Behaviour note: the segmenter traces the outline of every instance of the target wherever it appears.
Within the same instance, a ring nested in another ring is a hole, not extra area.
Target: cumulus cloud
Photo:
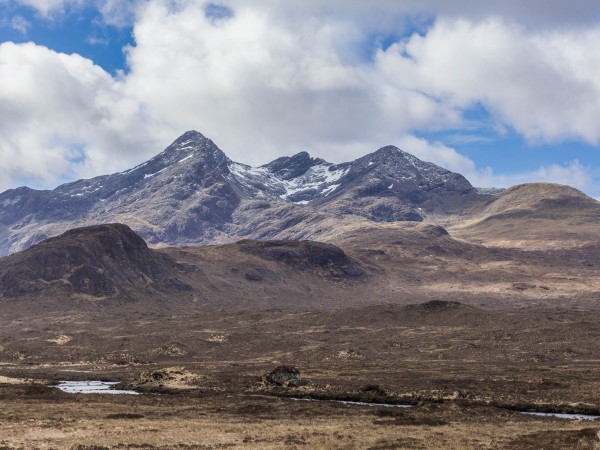
[[[136,46],[129,51],[129,86],[152,111],[159,111],[174,125],[199,126],[235,152],[244,152],[249,137],[264,158],[302,146],[322,154],[344,142],[392,143],[410,130],[427,130],[461,126],[463,111],[480,102],[500,123],[513,127],[531,140],[583,139],[596,145],[600,137],[600,83],[595,75],[600,67],[600,59],[593,50],[600,34],[600,26],[579,31],[551,31],[531,32],[516,23],[493,17],[476,23],[465,19],[438,19],[425,35],[417,34],[377,52],[373,63],[346,58],[343,43],[364,39],[366,31],[357,30],[356,23],[346,17],[317,17],[310,20],[280,21],[278,13],[239,3],[232,18],[217,24],[207,19],[202,5],[195,2],[176,2],[156,1],[147,4],[140,13],[134,31]],[[336,151],[330,158],[339,158]]]
[[[433,15],[456,16],[467,16],[476,19],[491,15],[504,15],[523,22],[552,24],[559,23],[578,23],[596,20],[600,14],[596,0],[572,0],[567,3],[562,0],[530,0],[526,2],[519,0],[505,0],[501,3],[483,2],[476,0],[404,0],[379,0],[375,2],[368,0],[308,0],[286,4],[278,0],[257,0],[252,3],[259,7],[274,10],[289,11],[292,7],[296,13],[302,11],[314,13],[324,10],[358,12],[362,14],[371,12],[375,10],[396,12],[401,11],[408,14],[421,14],[425,12]],[[14,2],[31,6],[43,11],[61,9],[70,4],[103,5],[107,0],[0,0],[0,3]],[[243,0],[223,0],[224,4],[237,7],[247,2]],[[113,2],[120,1],[137,1],[135,0],[108,0]],[[181,3],[181,0],[175,0],[171,3]],[[147,0],[137,0],[139,4]]]
[[[462,20],[451,21],[441,20],[424,36],[414,35],[406,42],[396,44],[387,50],[378,52],[377,62],[382,71],[394,74],[402,73],[406,77],[403,82],[443,99],[444,103],[463,109],[480,102],[503,123],[508,124],[530,139],[557,140],[574,137],[597,145],[600,138],[600,80],[592,74],[600,70],[600,56],[593,50],[600,37],[600,27],[589,28],[575,32],[557,31],[531,34],[521,26],[498,19],[488,19],[478,23]]]
[[[61,179],[95,174],[133,163],[135,159],[135,148],[152,146],[156,142],[157,136],[148,137],[146,129],[151,128],[151,122],[142,120],[138,103],[127,98],[122,91],[122,84],[90,61],[77,55],[64,55],[31,43],[18,45],[9,42],[0,44],[0,114],[2,118],[0,132],[0,189],[6,189],[19,180],[30,180],[36,185],[51,185]]]
[[[274,157],[303,150],[336,162],[357,157],[391,143],[426,159],[463,173],[479,185],[503,185],[507,179],[477,165],[446,144],[426,141],[412,136],[416,132],[477,127],[464,116],[473,105],[483,105],[499,126],[511,127],[532,141],[584,140],[595,145],[600,141],[600,57],[594,49],[600,37],[597,2],[556,0],[523,2],[510,0],[491,6],[491,2],[426,0],[422,1],[310,0],[299,2],[225,0],[210,2],[179,0],[118,1],[114,0],[6,0],[28,5],[48,17],[71,9],[95,4],[107,23],[122,25],[132,23],[135,44],[126,50],[127,70],[114,77],[79,55],[63,55],[34,44],[0,44],[0,156],[12,162],[0,167],[0,189],[10,186],[26,177],[48,186],[60,179],[92,175],[123,169],[156,153],[181,132],[195,128],[214,139],[232,158],[258,165]],[[522,177],[560,181],[572,177],[584,184],[589,182],[588,170],[575,162],[567,166],[549,165]]]
[[[537,182],[548,182],[569,185],[581,189],[587,189],[592,185],[592,181],[589,168],[584,166],[576,159],[564,165],[554,164],[542,166],[535,170],[515,173],[510,175],[502,174],[494,174],[493,170],[489,167],[483,170],[465,174],[474,185],[481,187],[509,187],[517,184]]]
[[[563,0],[504,0],[500,2],[473,0],[379,0],[375,2],[371,0],[307,0],[300,2],[282,2],[278,0],[258,0],[251,3],[256,8],[267,9],[277,15],[279,19],[294,20],[302,16],[317,16],[325,14],[331,17],[349,16],[360,17],[363,26],[372,26],[381,31],[382,17],[387,19],[382,24],[397,25],[397,18],[404,16],[423,17],[466,18],[475,22],[491,16],[510,18],[531,27],[544,28],[559,26],[575,26],[585,24],[594,24],[600,17],[600,8],[596,0],[574,0],[567,2]],[[222,2],[235,8],[243,7],[249,3],[244,0],[225,0]],[[178,4],[183,0],[176,0]]]
[[[126,83],[128,88],[149,110],[159,114],[174,127],[178,125],[184,128],[198,127],[231,151],[234,156],[255,157],[250,163],[258,163],[283,152],[288,153],[302,147],[334,160],[348,155],[338,155],[335,149],[340,142],[370,141],[385,144],[391,137],[415,128],[428,129],[460,121],[459,114],[422,92],[396,89],[385,82],[367,65],[347,65],[337,51],[337,44],[354,32],[350,23],[329,21],[310,21],[298,23],[292,28],[280,26],[267,12],[250,8],[237,8],[233,18],[215,23],[207,17],[203,6],[195,2],[171,10],[169,2],[153,2],[146,5],[134,29],[136,46],[128,51],[129,74]]]

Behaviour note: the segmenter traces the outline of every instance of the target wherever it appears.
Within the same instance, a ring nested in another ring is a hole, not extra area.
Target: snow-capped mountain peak
[[[456,210],[481,195],[460,175],[423,161],[394,147],[385,147],[352,162],[335,164],[313,157],[306,152],[279,158],[258,168],[232,161],[209,139],[196,131],[189,131],[178,138],[162,152],[144,163],[126,171],[62,185],[50,192],[22,188],[0,193],[0,240],[0,255],[25,248],[38,241],[75,225],[117,221],[127,223],[152,244],[177,245],[214,242],[243,237],[274,235],[309,217],[358,216],[374,221],[423,220],[425,215]]]

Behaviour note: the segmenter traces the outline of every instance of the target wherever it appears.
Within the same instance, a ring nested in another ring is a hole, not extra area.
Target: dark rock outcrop
[[[32,246],[27,250],[0,260],[0,295],[9,298],[31,293],[56,290],[99,297],[109,296],[132,289],[147,287],[162,290],[179,290],[186,289],[187,285],[176,278],[177,264],[169,258],[148,248],[143,239],[126,226],[121,224],[108,224],[70,230],[57,237],[48,239]]]
[[[268,170],[282,180],[291,180],[299,177],[305,174],[312,167],[324,164],[329,164],[325,161],[318,158],[313,158],[306,152],[304,151],[290,157],[281,157],[262,167]]]
[[[275,386],[282,387],[297,387],[309,385],[311,381],[300,378],[300,371],[298,368],[291,366],[279,366],[269,373],[265,378],[267,382]]]
[[[323,270],[336,277],[359,277],[365,274],[364,270],[340,248],[334,245],[320,242],[306,241],[261,241],[245,240],[238,243],[242,251],[270,261],[280,262],[299,270]]]

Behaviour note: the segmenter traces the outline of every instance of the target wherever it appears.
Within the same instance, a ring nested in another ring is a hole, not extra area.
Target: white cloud
[[[24,35],[27,34],[28,31],[31,26],[31,24],[25,19],[21,16],[17,15],[12,18],[10,24],[13,29],[19,32]]]
[[[600,27],[578,31],[550,31],[530,32],[515,23],[493,18],[475,23],[466,19],[438,20],[424,36],[414,35],[407,41],[379,51],[373,64],[348,58],[343,43],[364,39],[367,31],[356,27],[357,23],[345,17],[316,16],[306,20],[280,19],[281,9],[269,10],[234,2],[235,17],[216,25],[204,17],[203,5],[196,2],[153,1],[141,10],[135,29],[136,47],[130,50],[128,60],[131,70],[126,84],[151,111],[159,111],[173,128],[198,126],[237,155],[247,155],[247,142],[253,142],[263,161],[278,153],[294,151],[294,147],[309,148],[325,157],[343,142],[392,142],[409,131],[461,126],[461,112],[477,103],[485,105],[501,124],[511,126],[531,140],[583,139],[596,145],[600,137],[600,82],[597,76],[600,60],[593,48],[600,37]],[[334,152],[329,159],[339,158]]]
[[[278,10],[285,14],[292,9],[294,13],[316,13],[324,11],[343,11],[352,13],[367,14],[377,11],[394,12],[400,11],[407,14],[427,13],[448,16],[458,16],[479,19],[493,14],[511,17],[523,22],[555,24],[590,22],[596,20],[600,14],[597,0],[572,0],[567,3],[563,0],[530,0],[526,2],[519,0],[505,0],[501,2],[484,2],[477,0],[401,0],[378,0],[374,2],[370,0],[306,0],[302,2],[282,2],[278,0],[254,0],[252,4],[263,9]],[[14,2],[31,6],[43,11],[60,10],[69,4],[104,5],[107,1],[115,3],[136,1],[142,3],[147,0],[0,0],[0,2]],[[237,8],[248,3],[244,0],[223,0],[212,3],[229,5]],[[182,0],[171,0],[172,4],[182,3]]]
[[[80,7],[87,3],[91,3],[87,0],[14,0],[14,2],[34,9],[44,16],[49,16],[52,14],[63,13],[66,7],[71,6]]]
[[[446,104],[462,109],[481,101],[501,122],[511,126],[530,139],[555,140],[575,137],[597,145],[600,138],[600,80],[595,75],[600,68],[600,56],[594,50],[600,36],[600,27],[590,28],[575,32],[556,31],[533,34],[518,25],[497,19],[489,19],[475,24],[466,20],[450,21],[441,20],[424,36],[415,35],[406,43],[400,43],[378,54],[377,62],[383,73],[404,74],[403,83],[442,99]]]
[[[95,4],[107,23],[120,25],[134,21],[135,46],[127,50],[128,72],[113,77],[83,57],[59,54],[33,44],[0,44],[0,157],[11,162],[0,166],[0,190],[27,176],[48,187],[61,178],[88,176],[125,168],[154,154],[185,129],[197,129],[215,140],[232,158],[253,164],[264,163],[274,157],[303,150],[336,162],[354,158],[387,144],[395,144],[416,155],[462,173],[479,185],[503,185],[509,179],[480,168],[446,144],[426,142],[411,135],[416,131],[472,128],[462,114],[474,104],[483,104],[500,126],[511,126],[529,139],[547,141],[574,138],[597,144],[600,137],[600,57],[595,50],[600,38],[600,27],[591,20],[599,17],[599,6],[586,0],[565,3],[557,0],[522,2],[510,0],[490,7],[491,2],[426,0],[394,1],[339,0],[294,2],[226,0],[220,3],[233,9],[233,16],[217,20],[206,16],[204,2],[185,0],[116,1],[112,0],[20,0],[49,18],[70,8]],[[586,169],[574,163],[567,166],[548,166],[523,177],[560,181],[572,176],[573,182],[589,183]],[[408,22],[426,23],[435,14],[436,18],[427,29],[367,58],[377,35],[405,35]]]
[[[77,12],[83,8],[94,7],[100,12],[105,23],[110,25],[123,26],[131,24],[134,19],[134,13],[136,6],[144,1],[142,0],[0,0],[0,3],[24,6],[31,8],[44,18],[51,20],[57,18],[62,18],[69,11],[73,11]]]
[[[134,20],[136,8],[140,2],[137,0],[101,0],[96,2],[99,10],[105,23],[109,25],[113,25],[121,27],[131,24]]]
[[[592,181],[589,168],[583,166],[578,160],[574,160],[564,165],[553,164],[542,166],[535,170],[508,174],[495,174],[492,169],[488,167],[482,170],[465,173],[464,174],[473,185],[480,187],[508,187],[518,184],[538,182],[548,182],[569,185],[581,189],[587,189],[591,187]]]
[[[145,5],[134,30],[136,46],[127,53],[130,72],[126,81],[129,92],[151,111],[157,113],[174,128],[198,127],[237,157],[254,163],[263,162],[283,152],[288,153],[302,147],[332,159],[340,159],[335,150],[340,144],[361,141],[388,143],[390,139],[412,128],[430,128],[460,121],[454,110],[415,90],[400,90],[388,84],[369,66],[345,64],[337,50],[337,45],[355,32],[349,23],[317,20],[296,23],[292,28],[281,27],[267,12],[251,8],[236,8],[234,18],[216,24],[206,18],[203,6],[194,2],[170,10],[168,2],[157,1]],[[249,144],[254,152],[248,152]]]
[[[152,128],[152,123],[144,120],[137,103],[127,98],[122,91],[122,84],[88,60],[77,55],[60,54],[31,43],[18,45],[9,42],[0,45],[0,158],[3,162],[0,166],[0,189],[10,188],[18,179],[30,179],[42,185],[51,185],[64,177],[70,178],[101,173],[119,168],[124,164],[132,164],[137,160],[135,149],[141,147],[153,147],[159,138],[159,133],[148,136],[148,130]]]
[[[549,166],[543,166],[524,179],[526,180],[551,182],[570,185],[581,189],[590,187],[592,181],[589,173],[589,169],[581,164],[577,159],[564,166],[553,164]]]
[[[360,18],[362,26],[371,26],[380,31],[382,23],[389,25],[397,25],[397,18],[402,16],[425,17],[465,18],[476,21],[492,16],[509,18],[535,28],[544,28],[560,26],[570,26],[596,23],[600,17],[600,6],[596,0],[572,0],[568,2],[561,0],[505,0],[498,2],[475,0],[346,0],[305,0],[301,2],[283,2],[279,0],[254,0],[251,7],[270,11],[281,20],[295,20],[301,17],[311,16],[344,17]],[[232,6],[236,9],[245,7],[250,3],[245,0],[222,0],[224,4]],[[190,0],[173,0],[176,5]]]
[[[439,142],[430,143],[427,140],[410,135],[405,135],[398,142],[398,147],[414,155],[423,160],[431,162],[453,171],[463,174],[471,173],[476,171],[476,165],[472,160],[460,154],[454,149]]]

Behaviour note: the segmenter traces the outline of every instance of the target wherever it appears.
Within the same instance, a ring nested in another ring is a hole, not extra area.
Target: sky
[[[253,165],[264,164],[277,157],[305,151],[334,163],[352,160],[390,144],[466,176],[477,187],[504,187],[527,182],[545,181],[572,185],[600,199],[600,3],[596,0],[505,0],[498,2],[475,0],[268,0],[207,2],[199,0],[0,0],[0,191],[24,185],[40,189],[53,188],[64,182],[125,170],[156,155],[185,131],[195,129],[213,140],[231,159]]]

